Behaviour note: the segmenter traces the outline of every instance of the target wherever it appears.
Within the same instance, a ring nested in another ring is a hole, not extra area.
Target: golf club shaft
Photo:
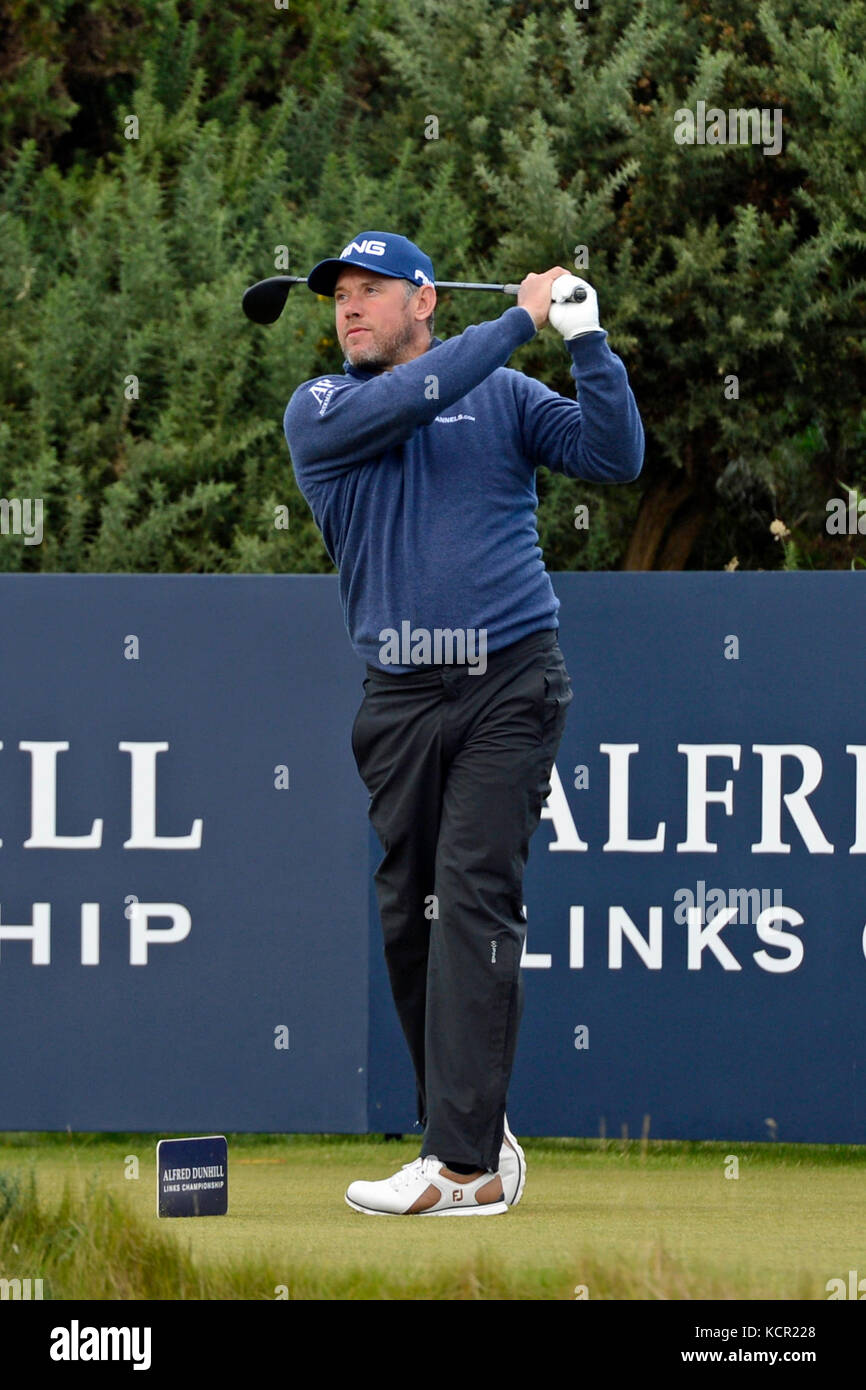
[[[495,291],[515,295],[519,292],[519,284],[484,283],[480,282],[459,282],[435,281],[434,284],[437,289],[463,289],[485,291]],[[280,280],[286,283],[295,284],[307,283],[306,277],[292,276],[280,276]]]
[[[244,292],[242,303],[244,312],[252,321],[262,324],[268,324],[276,321],[283,309],[287,296],[295,284],[307,284],[307,277],[285,275],[271,277],[250,287]],[[436,289],[460,289],[495,292],[517,295],[521,286],[517,284],[435,281]],[[586,297],[586,290],[581,286],[576,286],[571,295],[571,302],[582,302]]]

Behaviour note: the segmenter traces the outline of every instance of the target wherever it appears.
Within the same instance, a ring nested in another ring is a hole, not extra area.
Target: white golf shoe
[[[504,1201],[510,1206],[516,1205],[522,1197],[526,1178],[526,1165],[524,1151],[509,1128],[506,1116],[504,1128],[504,1135],[499,1160],[499,1175],[502,1182]]]
[[[487,1215],[508,1212],[508,1203],[503,1196],[503,1183],[499,1174],[487,1172],[474,1179],[462,1181],[445,1173],[444,1165],[434,1156],[426,1156],[406,1165],[390,1178],[379,1181],[356,1181],[351,1183],[345,1195],[346,1202],[354,1210],[367,1214],[441,1216]]]

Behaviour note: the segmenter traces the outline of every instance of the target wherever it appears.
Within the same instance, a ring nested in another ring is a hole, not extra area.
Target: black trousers
[[[403,675],[367,666],[363,701],[352,728],[352,747],[359,772],[370,794],[369,816],[385,853],[374,876],[394,1003],[410,1050],[417,1083],[419,1120],[425,1127],[422,1154],[496,1171],[503,1134],[503,1120],[522,1007],[521,957],[526,931],[522,892],[530,838],[537,828],[573,691],[555,629],[535,632],[511,646],[489,654],[483,674],[465,665],[427,666]]]

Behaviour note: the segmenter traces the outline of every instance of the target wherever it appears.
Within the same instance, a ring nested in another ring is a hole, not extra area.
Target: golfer
[[[506,1102],[522,1006],[523,874],[573,693],[557,638],[559,606],[537,542],[535,468],[602,483],[632,482],[641,470],[645,436],[623,363],[609,348],[592,287],[560,266],[522,280],[516,306],[443,342],[432,334],[436,294],[431,260],[400,234],[366,231],[311,272],[308,287],[333,298],[344,371],[302,384],[285,411],[284,427],[298,484],[337,568],[346,627],[355,651],[366,663],[365,693],[352,730],[353,755],[370,796],[369,815],[384,851],[375,879],[392,994],[414,1066],[423,1139],[420,1157],[389,1178],[351,1182],[345,1200],[358,1212],[396,1215],[483,1215],[504,1213],[521,1198],[525,1179],[525,1155],[506,1122]],[[580,402],[565,398],[505,363],[549,321],[565,338]],[[587,291],[582,303],[552,303],[562,297],[578,283]]]

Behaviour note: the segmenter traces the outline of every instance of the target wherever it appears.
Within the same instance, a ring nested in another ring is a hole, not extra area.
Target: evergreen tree
[[[45,499],[45,536],[39,547],[0,537],[0,570],[330,571],[331,563],[294,480],[280,424],[286,402],[300,380],[339,368],[332,304],[296,290],[277,326],[256,328],[239,313],[243,287],[281,269],[301,274],[364,227],[394,228],[420,242],[443,279],[512,279],[560,262],[595,284],[612,347],[625,359],[648,433],[644,475],[632,488],[603,488],[539,471],[539,529],[550,568],[626,568],[849,566],[864,554],[862,537],[827,533],[827,500],[866,483],[864,463],[864,171],[866,2],[768,0],[756,9],[737,0],[608,0],[588,7],[475,0],[339,0],[327,10],[308,0],[282,11],[239,0],[232,26],[202,0],[151,0],[131,11],[116,0],[79,5],[20,0],[7,11],[0,142],[0,494]],[[781,110],[783,141],[778,154],[753,143],[679,143],[675,133],[698,108]],[[550,329],[516,352],[511,363],[572,395],[568,353]],[[436,321],[440,337],[503,311],[502,298],[441,294]]]

